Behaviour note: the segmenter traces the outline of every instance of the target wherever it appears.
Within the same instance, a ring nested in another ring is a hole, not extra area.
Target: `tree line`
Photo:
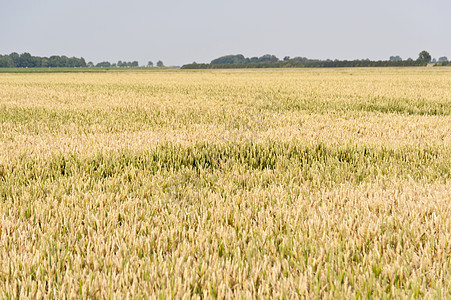
[[[205,63],[199,64],[195,63],[183,65],[181,69],[205,69],[228,68],[288,68],[292,67],[301,68],[310,68],[355,67],[385,67],[408,66],[424,66],[431,62],[439,66],[444,66],[451,65],[447,57],[441,57],[437,60],[433,59],[427,51],[421,51],[417,59],[413,60],[411,58],[404,60],[399,56],[390,56],[389,60],[383,60],[373,61],[368,59],[360,60],[328,60],[309,59],[305,57],[296,57],[292,58],[285,56],[282,61],[274,55],[267,54],[259,57],[245,57],[241,54],[223,56],[213,60],[209,63]],[[34,68],[61,67],[65,68],[88,67],[139,67],[138,61],[119,61],[116,63],[111,63],[107,61],[100,62],[96,64],[92,62],[87,63],[83,57],[79,58],[63,56],[55,56],[45,57],[33,56],[28,53],[19,54],[14,52],[8,55],[0,55],[0,68]],[[160,59],[156,64],[157,67],[163,67],[164,63]],[[146,67],[154,67],[153,61],[149,61]]]
[[[75,67],[86,67],[87,65],[84,58],[80,58],[63,56],[57,56],[43,57],[33,56],[28,53],[24,53],[20,54],[14,52],[8,55],[0,55],[0,68],[24,68],[47,67],[64,67],[68,68]]]
[[[209,63],[204,63],[200,64],[196,63],[189,64],[182,66],[182,69],[205,69],[228,68],[288,68],[292,67],[301,68],[321,68],[344,67],[383,67],[414,66],[424,66],[432,62],[438,65],[448,65],[449,63],[446,57],[439,58],[438,62],[432,59],[431,55],[426,51],[421,51],[416,60],[410,59],[404,60],[399,56],[392,56],[387,60],[383,60],[373,61],[368,59],[360,60],[328,60],[309,59],[305,57],[298,57],[290,58],[288,55],[281,60],[273,55],[267,54],[260,57],[255,57],[247,58],[240,54],[223,56],[213,60]]]
[[[45,57],[33,56],[29,53],[25,53],[19,54],[14,52],[8,55],[0,55],[0,68],[69,68],[92,67],[139,67],[139,61],[133,61],[129,62],[120,60],[116,63],[111,63],[107,61],[100,62],[96,64],[92,62],[87,63],[83,57],[80,58],[63,56],[55,56]],[[164,63],[160,60],[155,64],[159,67],[163,67]],[[149,61],[146,67],[153,67],[153,62]]]

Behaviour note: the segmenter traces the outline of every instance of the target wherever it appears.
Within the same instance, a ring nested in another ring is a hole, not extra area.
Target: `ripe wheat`
[[[80,74],[0,74],[0,298],[60,298],[225,297],[319,297],[332,298],[371,297],[451,297],[451,116],[451,69],[393,68],[382,69],[202,71]]]

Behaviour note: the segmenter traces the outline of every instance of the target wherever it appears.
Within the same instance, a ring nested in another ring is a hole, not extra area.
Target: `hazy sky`
[[[242,54],[246,56],[259,56],[269,53],[282,58],[287,55],[313,58],[364,59],[387,59],[391,55],[399,55],[403,58],[416,58],[421,50],[428,50],[433,57],[447,56],[451,59],[451,0],[381,0],[377,1],[355,0],[280,1],[252,0],[231,0],[227,1],[203,0],[184,1],[180,0],[152,1],[136,0],[0,0],[0,54],[29,52],[39,56],[62,55],[81,57],[96,63],[105,60],[112,62],[138,60],[141,64],[162,59],[166,65],[180,65],[193,62],[208,62],[217,57],[228,54]]]

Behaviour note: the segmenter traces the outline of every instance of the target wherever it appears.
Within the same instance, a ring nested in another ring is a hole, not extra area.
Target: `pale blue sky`
[[[75,1],[55,0],[0,0],[0,53],[25,52],[40,56],[61,55],[83,57],[88,61],[98,62],[104,60],[115,62],[119,60],[137,60],[142,64],[161,59],[168,65],[179,65],[192,62],[208,62],[217,57],[228,54],[242,54],[246,56],[259,56],[269,53],[282,58],[287,55],[313,58],[364,59],[387,59],[391,55],[399,55],[403,58],[416,58],[421,50],[428,50],[433,57],[447,56],[451,59],[451,0],[386,0],[372,1],[342,0],[292,1],[240,0],[219,1],[196,0],[186,1],[178,0],[156,1],[132,0],[79,0]]]

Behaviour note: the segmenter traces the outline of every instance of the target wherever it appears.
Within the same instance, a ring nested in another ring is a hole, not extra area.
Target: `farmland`
[[[33,297],[67,298],[224,297],[342,297],[451,297],[451,68],[369,68],[365,69],[263,70],[214,70],[205,71],[171,70],[88,73],[0,74],[0,298]]]

